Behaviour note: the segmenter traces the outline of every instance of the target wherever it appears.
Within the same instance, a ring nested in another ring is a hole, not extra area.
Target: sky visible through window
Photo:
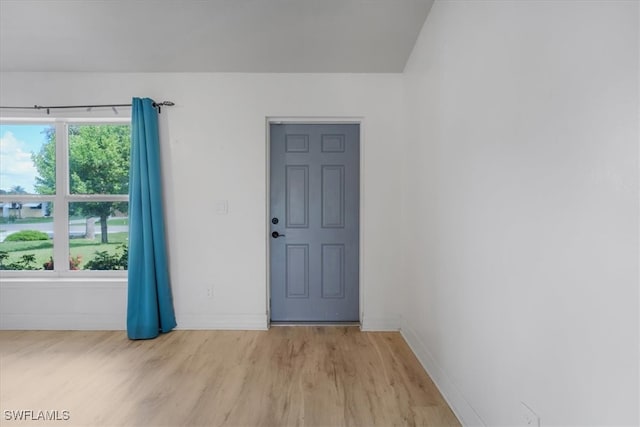
[[[40,151],[41,146],[46,142],[46,137],[45,130],[51,126],[49,125],[38,124],[34,125],[31,124],[27,125],[0,125],[0,189],[9,192],[17,186],[32,194],[35,193],[34,187],[35,179],[38,174],[32,159],[32,153],[36,153]]]

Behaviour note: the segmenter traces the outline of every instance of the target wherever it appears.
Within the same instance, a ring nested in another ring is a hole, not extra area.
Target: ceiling
[[[355,73],[402,72],[433,1],[425,0],[0,0],[0,71],[123,72],[351,72]]]

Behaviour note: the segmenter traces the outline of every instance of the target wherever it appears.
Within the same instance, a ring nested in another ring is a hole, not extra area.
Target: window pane
[[[70,270],[127,270],[128,240],[128,202],[75,202],[69,204],[70,262]]]
[[[0,270],[33,270],[52,269],[53,243],[53,204],[49,202],[36,202],[32,203],[2,203],[2,216],[0,220]]]
[[[71,194],[128,194],[130,141],[130,125],[69,125],[69,169],[70,190]]]
[[[0,194],[44,194],[48,195],[55,194],[56,155],[55,144],[55,128],[49,125],[35,124],[3,125],[0,128]]]

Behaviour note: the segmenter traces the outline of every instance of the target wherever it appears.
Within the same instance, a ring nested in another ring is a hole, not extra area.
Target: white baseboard
[[[126,314],[23,314],[1,313],[0,318],[0,330],[126,330]],[[177,315],[177,329],[188,330],[267,330],[267,315],[237,315],[233,315]]]
[[[126,330],[126,315],[100,314],[24,314],[2,313],[0,316],[0,330]]]
[[[365,315],[363,316],[361,330],[364,331],[398,331],[400,328],[400,316],[374,317]]]
[[[416,333],[414,329],[409,326],[405,319],[402,322],[401,333],[407,343],[437,387],[463,426],[484,426],[486,425],[443,369],[438,364],[422,341]]]
[[[268,320],[266,314],[212,314],[208,315],[194,314],[179,314],[177,317],[177,329],[186,330],[268,330]]]

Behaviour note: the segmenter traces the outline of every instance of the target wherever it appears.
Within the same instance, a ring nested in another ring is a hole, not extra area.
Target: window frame
[[[129,202],[128,194],[119,195],[113,194],[105,195],[71,194],[70,188],[68,127],[72,125],[120,125],[127,124],[131,126],[131,116],[115,117],[86,118],[80,117],[59,117],[26,117],[14,118],[0,117],[0,124],[7,125],[19,125],[38,124],[54,126],[56,137],[56,195],[0,195],[0,203],[12,201],[23,203],[46,202],[52,202],[54,206],[53,225],[53,232],[56,237],[53,246],[54,270],[2,270],[1,274],[3,278],[109,278],[127,278],[127,270],[70,270],[69,265],[70,250],[69,221],[69,204],[75,202]]]

